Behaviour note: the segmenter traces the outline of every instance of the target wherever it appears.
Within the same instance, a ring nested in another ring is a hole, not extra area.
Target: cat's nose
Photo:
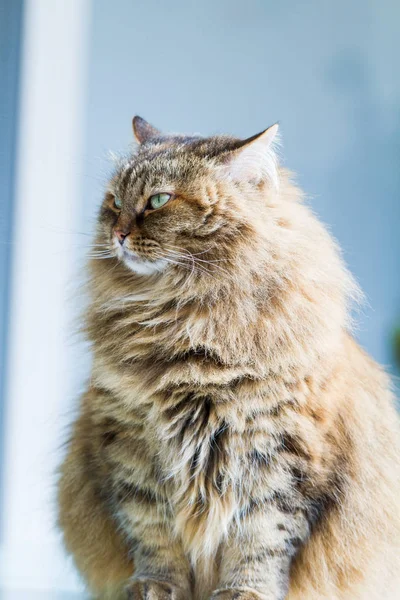
[[[129,234],[129,232],[124,231],[120,229],[115,229],[115,231],[114,232],[120,244],[123,245],[125,239]]]

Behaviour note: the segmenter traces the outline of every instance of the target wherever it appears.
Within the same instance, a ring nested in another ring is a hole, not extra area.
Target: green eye
[[[161,207],[167,203],[170,199],[171,198],[171,194],[165,193],[160,193],[154,195],[150,197],[149,203],[151,208],[153,209],[157,209]]]
[[[114,199],[114,204],[115,208],[120,209],[121,209],[122,205],[122,203],[121,199],[117,196],[115,196]]]

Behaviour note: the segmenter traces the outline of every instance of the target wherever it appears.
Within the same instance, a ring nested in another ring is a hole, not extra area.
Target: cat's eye
[[[122,206],[122,202],[120,198],[117,196],[115,196],[114,199],[113,203],[115,208],[118,208],[116,209],[120,210]]]
[[[171,198],[171,194],[165,193],[160,193],[154,195],[150,197],[149,202],[149,204],[152,209],[156,209],[160,208],[166,204],[170,199]]]

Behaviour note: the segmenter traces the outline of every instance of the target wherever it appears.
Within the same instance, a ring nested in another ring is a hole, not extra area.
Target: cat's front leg
[[[132,600],[190,600],[192,596],[191,585],[191,569],[179,543],[173,540],[166,527],[158,523],[153,523],[147,530],[145,538],[138,542],[134,553],[135,573],[133,578],[127,589],[127,599]]]
[[[228,539],[222,548],[220,578],[218,587],[211,596],[211,600],[284,600],[288,594],[290,568],[293,557],[309,535],[309,523],[305,512],[281,498],[274,500],[255,502],[250,505],[249,509],[237,521]]]
[[[128,600],[190,600],[192,596],[192,570],[179,540],[173,535],[172,528],[162,508],[153,496],[143,490],[136,488],[133,498],[126,497],[122,511],[123,515],[124,529],[130,533],[133,548],[132,552],[135,568],[133,577],[126,590]]]
[[[171,539],[166,528],[158,524],[158,532],[155,531],[157,524],[149,528],[145,539],[138,542],[134,553],[135,573],[133,578],[126,590],[128,600],[190,600],[192,596],[191,587],[191,571],[189,563],[183,553],[179,543]]]

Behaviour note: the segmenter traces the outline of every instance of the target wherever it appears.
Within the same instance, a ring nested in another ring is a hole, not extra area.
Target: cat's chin
[[[127,268],[136,273],[142,275],[150,275],[164,270],[168,264],[166,260],[160,259],[153,261],[148,260],[132,255],[133,256],[125,255],[122,260]]]
[[[164,259],[148,260],[144,258],[127,248],[122,248],[115,240],[114,245],[114,250],[117,257],[128,269],[139,275],[150,275],[162,272],[168,266],[168,262]]]

